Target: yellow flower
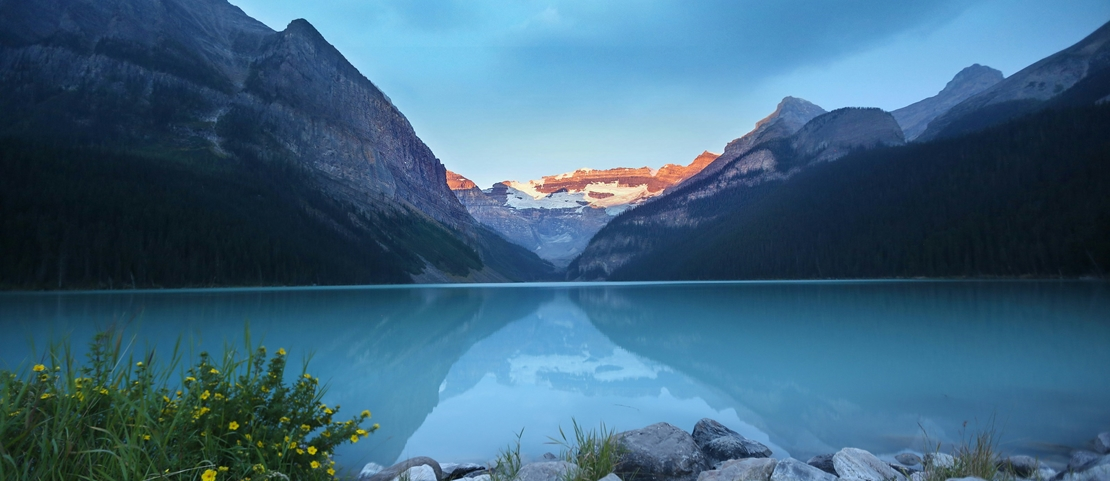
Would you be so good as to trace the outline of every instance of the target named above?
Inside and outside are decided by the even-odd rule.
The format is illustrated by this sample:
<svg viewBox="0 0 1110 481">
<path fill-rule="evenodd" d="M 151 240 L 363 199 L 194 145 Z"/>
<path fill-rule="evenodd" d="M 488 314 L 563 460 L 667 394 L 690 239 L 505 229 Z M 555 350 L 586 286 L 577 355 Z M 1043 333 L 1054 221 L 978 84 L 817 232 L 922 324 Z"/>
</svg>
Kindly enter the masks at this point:
<svg viewBox="0 0 1110 481">
<path fill-rule="evenodd" d="M 290 422 L 290 418 L 284 416 L 280 418 L 280 422 L 285 423 L 286 423 Z"/>
<path fill-rule="evenodd" d="M 40 396 L 40 399 L 44 400 L 54 396 L 53 394 L 49 393 L 45 393 Z"/>
<path fill-rule="evenodd" d="M 290 442 L 289 445 L 289 449 L 294 449 L 297 447 L 297 443 L 295 442 Z"/>
<path fill-rule="evenodd" d="M 42 364 L 37 364 L 33 366 L 33 371 L 36 372 L 41 372 L 45 370 L 46 369 L 44 365 Z"/>
<path fill-rule="evenodd" d="M 210 369 L 209 373 L 214 374 L 219 374 L 219 371 L 217 369 L 213 368 L 211 369 Z"/>
<path fill-rule="evenodd" d="M 216 393 L 213 397 L 217 400 L 223 400 L 225 396 L 220 393 Z"/>
<path fill-rule="evenodd" d="M 229 429 L 235 431 L 233 430 L 237 430 L 239 428 L 239 424 L 235 421 L 231 421 L 229 424 Z"/>
<path fill-rule="evenodd" d="M 196 381 L 196 378 L 191 376 L 189 376 L 185 378 L 185 382 L 192 382 Z"/>
<path fill-rule="evenodd" d="M 310 374 L 307 373 L 302 375 L 306 379 L 310 379 L 312 378 Z"/>
<path fill-rule="evenodd" d="M 261 390 L 264 393 L 269 393 L 270 391 L 269 387 L 263 386 L 262 385 Z"/>
<path fill-rule="evenodd" d="M 143 367 L 144 363 L 140 361 L 141 362 L 137 362 L 136 365 L 138 367 Z"/>
<path fill-rule="evenodd" d="M 109 393 L 109 392 L 106 388 L 102 388 L 98 391 L 103 395 L 108 395 Z"/>
<path fill-rule="evenodd" d="M 220 466 L 218 469 L 218 471 L 223 472 L 227 472 L 229 469 L 229 467 L 224 466 Z"/>
<path fill-rule="evenodd" d="M 331 432 L 326 430 L 322 432 L 322 435 L 325 437 L 329 437 L 331 436 Z"/>
<path fill-rule="evenodd" d="M 148 434 L 147 434 L 143 436 L 143 438 L 144 440 L 149 441 L 151 438 L 152 437 Z"/>
<path fill-rule="evenodd" d="M 324 412 L 329 415 L 335 413 L 329 408 L 325 408 Z"/>
<path fill-rule="evenodd" d="M 207 390 L 206 390 L 201 394 L 200 398 L 201 400 L 205 400 L 209 398 L 210 396 L 210 392 Z"/>
<path fill-rule="evenodd" d="M 257 443 L 256 443 L 259 448 L 264 448 L 264 443 L 261 441 L 257 441 Z"/>
<path fill-rule="evenodd" d="M 350 436 L 350 439 L 352 443 L 357 443 L 359 439 L 358 435 L 356 434 L 354 434 Z"/>
<path fill-rule="evenodd" d="M 315 460 L 311 462 L 310 465 L 312 468 L 313 469 L 317 469 L 321 467 L 321 465 L 317 460 L 316 462 Z"/>
<path fill-rule="evenodd" d="M 298 448 L 296 450 L 297 454 L 300 454 L 302 455 L 306 452 L 302 449 Z"/>
<path fill-rule="evenodd" d="M 334 476 L 336 472 L 334 469 L 329 467 L 327 471 L 327 472 L 330 476 Z"/>
<path fill-rule="evenodd" d="M 208 469 L 202 474 L 201 481 L 214 481 L 217 475 L 217 471 Z"/>
<path fill-rule="evenodd" d="M 306 424 L 302 424 L 300 427 L 301 430 L 305 432 L 306 432 L 310 431 L 311 427 L 310 426 Z"/>
<path fill-rule="evenodd" d="M 286 350 L 285 352 L 284 348 L 279 348 L 277 351 L 277 355 L 282 356 L 286 355 Z"/>
<path fill-rule="evenodd" d="M 380 425 L 377 423 L 376 423 L 372 425 L 372 429 L 376 430 L 380 428 Z"/>
<path fill-rule="evenodd" d="M 361 415 L 363 418 L 367 418 L 371 417 L 371 412 L 368 410 L 363 410 L 361 414 Z"/>
<path fill-rule="evenodd" d="M 313 446 L 309 446 L 307 449 L 308 453 L 311 455 L 315 455 L 317 452 L 317 448 Z"/>
</svg>

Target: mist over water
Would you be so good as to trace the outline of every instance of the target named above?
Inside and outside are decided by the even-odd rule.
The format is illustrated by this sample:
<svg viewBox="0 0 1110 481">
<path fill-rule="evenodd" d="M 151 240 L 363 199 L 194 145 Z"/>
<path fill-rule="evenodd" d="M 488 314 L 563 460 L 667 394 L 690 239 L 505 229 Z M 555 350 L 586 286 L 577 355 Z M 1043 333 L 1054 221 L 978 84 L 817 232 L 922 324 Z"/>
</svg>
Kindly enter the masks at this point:
<svg viewBox="0 0 1110 481">
<path fill-rule="evenodd" d="M 311 353 L 310 372 L 328 383 L 325 403 L 342 405 L 339 419 L 369 408 L 381 430 L 357 444 L 338 449 L 338 463 L 355 469 L 370 460 L 385 465 L 403 457 L 429 455 L 441 461 L 488 461 L 522 431 L 521 451 L 532 459 L 560 448 L 547 442 L 572 423 L 627 431 L 665 420 L 688 431 L 699 418 L 710 417 L 772 448 L 775 456 L 801 459 L 853 445 L 881 455 L 922 448 L 925 435 L 933 442 L 952 443 L 992 424 L 1001 437 L 1001 450 L 1056 459 L 1110 425 L 1110 372 L 1110 285 L 1096 282 L 878 282 L 817 282 L 443 286 L 0 294 L 0 369 L 19 369 L 38 361 L 49 341 L 70 338 L 79 356 L 95 330 L 113 324 L 125 327 L 135 351 L 168 355 L 176 340 L 212 352 L 243 346 L 247 321 L 252 341 L 290 351 L 290 377 L 300 375 L 298 361 Z"/>
</svg>

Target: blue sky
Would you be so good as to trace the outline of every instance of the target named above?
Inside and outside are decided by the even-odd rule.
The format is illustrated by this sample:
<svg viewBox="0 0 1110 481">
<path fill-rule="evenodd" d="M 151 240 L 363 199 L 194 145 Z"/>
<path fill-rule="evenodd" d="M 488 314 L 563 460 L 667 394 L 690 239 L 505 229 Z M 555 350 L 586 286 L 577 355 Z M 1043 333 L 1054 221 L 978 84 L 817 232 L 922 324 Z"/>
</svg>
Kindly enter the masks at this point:
<svg viewBox="0 0 1110 481">
<path fill-rule="evenodd" d="M 747 132 L 786 95 L 802 97 L 828 110 L 848 106 L 872 106 L 892 110 L 935 94 L 961 69 L 977 62 L 1009 74 L 1072 44 L 1110 20 L 1110 2 L 1103 0 L 774 0 L 322 0 L 230 0 L 247 13 L 279 31 L 295 18 L 306 18 L 362 72 L 391 98 L 445 165 L 486 187 L 497 181 L 534 179 L 580 168 L 637 167 L 689 162 L 704 149 L 720 153 L 725 143 Z"/>
</svg>

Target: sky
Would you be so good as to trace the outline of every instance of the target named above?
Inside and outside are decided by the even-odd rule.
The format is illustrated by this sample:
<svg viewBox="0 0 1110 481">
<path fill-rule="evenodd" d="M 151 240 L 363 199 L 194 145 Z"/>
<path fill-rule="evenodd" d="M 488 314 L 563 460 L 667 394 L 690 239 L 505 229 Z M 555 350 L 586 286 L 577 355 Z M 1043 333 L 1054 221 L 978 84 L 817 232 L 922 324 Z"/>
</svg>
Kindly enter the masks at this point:
<svg viewBox="0 0 1110 481">
<path fill-rule="evenodd" d="M 306 18 L 364 75 L 387 94 L 445 166 L 485 187 L 504 180 L 524 181 L 583 168 L 658 167 L 668 163 L 687 164 L 704 150 L 720 153 L 727 142 L 747 133 L 786 96 L 802 97 L 828 110 L 847 106 L 896 109 L 936 94 L 961 69 L 976 63 L 996 68 L 1007 76 L 1082 39 L 1110 19 L 1110 3 L 1105 0 L 371 0 L 229 0 L 251 16 L 280 31 L 295 18 Z"/>
</svg>

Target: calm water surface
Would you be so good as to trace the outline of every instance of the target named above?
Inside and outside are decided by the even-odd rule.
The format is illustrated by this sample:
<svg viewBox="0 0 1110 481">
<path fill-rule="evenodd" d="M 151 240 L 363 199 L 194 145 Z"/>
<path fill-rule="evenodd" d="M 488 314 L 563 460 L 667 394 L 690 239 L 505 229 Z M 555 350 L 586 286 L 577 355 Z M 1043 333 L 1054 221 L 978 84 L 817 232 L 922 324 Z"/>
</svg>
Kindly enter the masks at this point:
<svg viewBox="0 0 1110 481">
<path fill-rule="evenodd" d="M 533 458 L 560 448 L 545 442 L 572 423 L 628 430 L 665 420 L 689 431 L 701 417 L 710 417 L 772 448 L 776 456 L 802 458 L 852 445 L 883 455 L 922 448 L 924 439 L 953 443 L 992 423 L 1001 435 L 1002 449 L 1056 459 L 1110 426 L 1110 285 L 1098 282 L 1008 282 L 837 282 L 503 285 L 0 294 L 0 369 L 21 369 L 38 360 L 45 343 L 65 336 L 83 345 L 100 326 L 123 324 L 141 340 L 134 349 L 167 351 L 180 336 L 211 352 L 241 345 L 247 320 L 254 340 L 290 351 L 292 363 L 313 353 L 309 370 L 329 383 L 325 403 L 342 405 L 347 416 L 368 408 L 382 428 L 368 439 L 338 451 L 340 464 L 356 468 L 371 460 L 386 465 L 406 456 L 427 455 L 442 461 L 488 461 L 523 430 L 522 451 Z"/>
</svg>

